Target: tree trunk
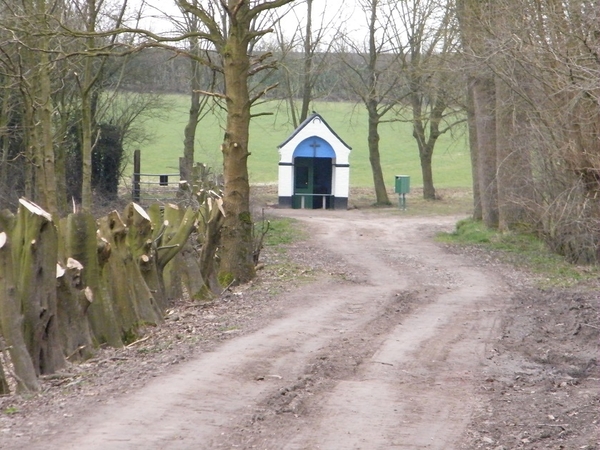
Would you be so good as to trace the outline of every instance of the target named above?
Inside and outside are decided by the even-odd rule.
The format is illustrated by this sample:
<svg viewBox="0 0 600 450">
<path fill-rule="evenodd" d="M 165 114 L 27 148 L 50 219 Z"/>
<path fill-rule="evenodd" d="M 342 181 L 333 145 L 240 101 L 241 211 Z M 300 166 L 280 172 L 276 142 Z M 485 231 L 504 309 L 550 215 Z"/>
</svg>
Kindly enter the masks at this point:
<svg viewBox="0 0 600 450">
<path fill-rule="evenodd" d="M 39 158 L 41 165 L 38 171 L 42 184 L 38 186 L 38 193 L 40 197 L 42 205 L 52 214 L 57 215 L 59 211 L 58 206 L 58 195 L 55 171 L 54 148 L 54 135 L 53 114 L 54 110 L 52 100 L 52 90 L 50 74 L 51 70 L 49 56 L 44 51 L 49 46 L 45 41 L 39 54 L 39 65 L 36 70 L 38 71 L 36 104 L 39 106 L 36 122 L 30 125 L 38 129 L 37 136 L 38 140 L 34 145 L 38 146 Z"/>
<path fill-rule="evenodd" d="M 381 116 L 378 110 L 382 100 L 378 97 L 379 86 L 378 85 L 378 65 L 379 51 L 377 43 L 378 21 L 377 22 L 378 6 L 378 1 L 373 1 L 368 6 L 370 10 L 368 40 L 369 38 L 368 62 L 365 75 L 366 79 L 366 95 L 363 96 L 368 115 L 368 137 L 369 159 L 372 171 L 374 186 L 376 197 L 376 204 L 384 206 L 391 205 L 385 186 L 385 182 L 381 166 L 379 147 L 380 135 L 379 137 L 378 127 L 380 123 Z"/>
<path fill-rule="evenodd" d="M 480 192 L 482 212 L 482 218 L 485 225 L 491 228 L 497 228 L 499 219 L 496 171 L 496 124 L 494 79 L 483 75 L 475 79 L 473 86 L 473 97 L 477 132 L 478 154 L 478 177 L 480 185 Z"/>
<path fill-rule="evenodd" d="M 182 250 L 188 243 L 189 237 L 196 228 L 196 221 L 198 213 L 191 208 L 182 210 L 175 205 L 170 204 L 165 206 L 163 210 L 157 205 L 153 205 L 148 212 L 152 222 L 154 231 L 152 236 L 154 249 L 157 278 L 158 285 L 155 290 L 160 290 L 162 293 L 162 297 L 155 295 L 159 304 L 163 310 L 167 307 L 171 297 L 168 292 L 178 291 L 176 287 L 165 285 L 165 268 Z M 178 277 L 174 277 L 173 281 L 177 281 Z"/>
<path fill-rule="evenodd" d="M 204 221 L 200 223 L 198 232 L 199 236 L 199 240 L 202 246 L 200 257 L 200 270 L 202 274 L 203 281 L 203 285 L 200 290 L 195 293 L 195 296 L 199 298 L 206 298 L 218 293 L 222 288 L 217 277 L 215 256 L 220 243 L 220 238 L 219 231 L 222 225 L 224 218 L 217 207 L 209 210 L 208 205 L 204 205 L 204 214 L 202 214 Z"/>
<path fill-rule="evenodd" d="M 55 175 L 57 191 L 57 197 L 59 217 L 65 217 L 72 209 L 72 204 L 68 198 L 67 176 L 68 178 L 72 175 L 67 173 L 67 152 L 64 143 L 60 143 L 56 146 L 55 153 Z M 65 136 L 67 132 L 65 131 L 66 129 L 59 125 L 57 132 L 56 131 L 57 136 Z"/>
<path fill-rule="evenodd" d="M 380 138 L 378 129 L 380 118 L 377 112 L 377 106 L 371 103 L 368 108 L 368 139 L 369 157 L 373 178 L 376 197 L 376 204 L 383 206 L 391 205 L 386 189 L 381 163 L 379 147 Z"/>
<path fill-rule="evenodd" d="M 15 226 L 14 217 L 3 216 L 0 225 L 0 239 L 0 329 L 8 348 L 15 375 L 17 379 L 17 392 L 39 391 L 39 385 L 35 368 L 31 357 L 29 353 L 23 332 L 23 326 L 24 318 L 22 312 L 17 289 L 17 278 L 15 273 L 13 260 L 14 244 L 21 245 L 12 236 Z"/>
<path fill-rule="evenodd" d="M 418 145 L 423 182 L 423 197 L 427 200 L 436 200 L 436 194 L 433 179 L 432 165 L 433 153 L 437 140 L 440 135 L 439 128 L 443 112 L 447 107 L 440 97 L 437 98 L 429 113 L 429 134 L 426 133 L 426 125 L 424 124 L 423 101 L 423 95 L 420 93 L 419 82 L 413 80 L 412 85 L 413 94 L 411 94 L 413 131 L 413 136 L 416 140 Z"/>
<path fill-rule="evenodd" d="M 103 245 L 100 252 L 109 254 L 107 258 L 101 257 L 99 280 L 99 289 L 102 296 L 107 299 L 105 306 L 100 304 L 98 310 L 103 306 L 110 307 L 104 310 L 92 311 L 98 315 L 93 315 L 97 320 L 91 323 L 95 334 L 109 326 L 109 330 L 113 330 L 113 325 L 109 323 L 111 311 L 114 311 L 115 322 L 118 326 L 120 339 L 126 343 L 136 339 L 141 326 L 149 324 L 159 324 L 162 320 L 162 314 L 152 292 L 148 286 L 138 264 L 141 256 L 140 248 L 136 248 L 135 242 L 143 242 L 147 239 L 146 235 L 148 228 L 145 221 L 141 221 L 141 227 L 137 228 L 137 221 L 131 218 L 127 221 L 129 228 L 117 212 L 113 211 L 99 220 L 99 236 Z M 103 313 L 108 315 L 104 320 Z"/>
<path fill-rule="evenodd" d="M 201 89 L 200 80 L 200 63 L 191 58 L 190 63 L 192 66 L 190 106 L 188 121 L 184 129 L 184 142 L 183 157 L 180 166 L 180 176 L 181 180 L 191 181 L 192 172 L 194 163 L 195 143 L 196 133 L 200 115 L 200 99 L 201 93 L 198 91 Z M 198 45 L 196 41 L 195 45 L 196 49 Z"/>
<path fill-rule="evenodd" d="M 517 96 L 508 84 L 497 76 L 495 80 L 496 104 L 496 143 L 499 226 L 500 231 L 507 231 L 525 223 L 528 213 L 527 209 L 533 197 L 532 178 L 529 155 L 529 151 L 523 141 L 527 142 L 527 135 L 519 135 L 519 129 L 526 126 L 526 118 L 524 112 L 525 105 L 519 103 Z"/>
<path fill-rule="evenodd" d="M 240 23 L 232 24 L 228 41 L 227 48 L 223 55 L 223 64 L 227 102 L 227 123 L 224 141 L 222 145 L 223 160 L 224 194 L 223 198 L 225 214 L 221 231 L 221 259 L 219 271 L 219 282 L 224 286 L 232 282 L 241 283 L 248 282 L 256 275 L 252 257 L 253 252 L 252 237 L 252 220 L 249 201 L 250 191 L 247 164 L 247 160 L 250 154 L 248 148 L 250 113 L 250 103 L 248 85 L 249 58 L 247 52 L 247 39 Z"/>
<path fill-rule="evenodd" d="M 10 192 L 9 171 L 9 163 L 10 139 L 7 133 L 3 133 L 0 137 L 0 191 L 1 195 L 5 195 Z M 4 95 L 0 102 L 0 129 L 8 129 L 10 119 L 11 101 L 11 95 Z M 8 91 L 8 86 L 7 77 L 2 76 L 0 79 L 2 83 L 2 89 Z"/>
<path fill-rule="evenodd" d="M 96 236 L 96 223 L 92 216 L 84 213 L 75 213 L 61 220 L 60 225 L 59 258 L 62 262 L 57 279 L 59 327 L 62 347 L 65 355 L 71 360 L 91 358 L 94 345 L 90 325 L 88 312 L 91 305 L 94 301 L 101 303 L 102 301 L 91 286 L 87 283 L 98 272 Z"/>
<path fill-rule="evenodd" d="M 37 52 L 31 49 L 23 50 L 23 59 L 28 67 L 28 85 L 22 87 L 24 102 L 23 126 L 26 131 L 26 142 L 28 156 L 33 163 L 26 166 L 32 171 L 28 174 L 27 181 L 30 185 L 26 192 L 51 213 L 58 213 L 58 206 L 57 187 L 55 173 L 53 123 L 52 118 L 53 111 L 51 95 L 51 86 L 49 60 L 48 55 L 42 51 Z"/>
<path fill-rule="evenodd" d="M 81 131 L 82 173 L 81 198 L 82 202 L 81 206 L 84 213 L 91 213 L 93 200 L 92 195 L 92 117 L 89 90 L 82 89 L 81 94 Z M 87 67 L 92 63 L 89 57 L 86 62 L 86 73 L 91 69 Z"/>
<path fill-rule="evenodd" d="M 93 98 L 95 94 L 94 87 L 98 79 L 98 75 L 95 71 L 97 66 L 97 61 L 94 61 L 91 56 L 84 57 L 83 68 L 83 80 L 78 79 L 80 89 L 81 103 L 81 141 L 82 163 L 82 184 L 81 189 L 82 209 L 84 213 L 91 213 L 93 201 L 92 178 L 93 169 L 92 164 L 92 155 L 94 144 L 95 144 L 93 135 L 95 127 L 95 108 Z M 85 40 L 85 49 L 91 52 L 96 48 L 96 40 L 95 36 L 99 7 L 96 0 L 85 0 L 84 17 L 85 25 L 88 36 Z"/>
<path fill-rule="evenodd" d="M 10 393 L 10 388 L 6 378 L 5 372 L 3 367 L 1 363 L 0 364 L 0 395 L 2 396 L 9 395 Z M 4 348 L 0 349 L 4 354 L 5 349 Z M 0 335 L 1 333 L 1 326 L 0 328 Z"/>
<path fill-rule="evenodd" d="M 432 151 L 426 143 L 423 147 L 420 143 L 419 145 L 419 149 L 421 170 L 423 179 L 423 198 L 427 200 L 436 200 L 436 193 L 435 188 L 433 183 L 432 160 Z"/>
<path fill-rule="evenodd" d="M 113 250 L 109 240 L 104 237 L 112 225 L 111 231 L 115 234 L 123 230 L 116 230 L 121 223 L 115 222 L 111 223 L 108 217 L 101 218 L 97 224 L 92 215 L 82 213 L 69 216 L 66 221 L 63 234 L 64 238 L 64 256 L 65 260 L 70 257 L 78 261 L 83 265 L 82 278 L 80 285 L 89 298 L 84 299 L 90 304 L 83 303 L 82 312 L 86 315 L 93 336 L 94 344 L 107 343 L 111 346 L 118 347 L 123 346 L 120 322 L 113 305 L 110 281 L 106 284 L 103 280 L 102 275 Z M 98 229 L 101 235 L 96 235 Z"/>
<path fill-rule="evenodd" d="M 126 246 L 122 249 L 127 249 L 138 267 L 146 285 L 152 293 L 153 300 L 161 310 L 166 306 L 164 296 L 164 287 L 161 281 L 157 261 L 157 248 L 155 243 L 156 233 L 164 234 L 165 228 L 163 224 L 162 216 L 159 205 L 155 205 L 153 208 L 158 214 L 155 218 L 156 228 L 151 217 L 142 207 L 134 203 L 130 203 L 125 209 L 123 216 L 124 223 L 127 228 Z"/>
<path fill-rule="evenodd" d="M 309 111 L 310 103 L 312 99 L 312 69 L 314 53 L 312 42 L 312 8 L 313 0 L 306 0 L 307 8 L 306 25 L 305 29 L 304 48 L 304 55 L 302 81 L 303 85 L 301 110 L 300 119 L 300 123 L 307 119 Z"/>
<path fill-rule="evenodd" d="M 471 159 L 471 163 L 473 186 L 473 220 L 482 220 L 482 212 L 479 180 L 478 171 L 478 149 L 477 136 L 476 121 L 474 109 L 473 92 L 473 80 L 469 77 L 466 94 L 467 100 L 467 106 L 466 110 L 467 116 L 467 121 L 469 137 L 469 146 Z"/>
<path fill-rule="evenodd" d="M 18 296 L 24 316 L 24 335 L 26 344 L 37 373 L 42 374 L 52 373 L 64 366 L 65 362 L 60 343 L 57 315 L 56 268 L 58 256 L 58 240 L 57 231 L 50 214 L 31 202 L 21 199 L 13 236 L 14 241 L 23 244 L 13 249 L 13 262 L 19 270 L 16 286 Z"/>
<path fill-rule="evenodd" d="M 497 198 L 497 189 L 495 183 L 496 168 L 495 141 L 495 133 L 496 129 L 494 112 L 495 100 L 493 89 L 493 76 L 488 73 L 489 69 L 486 65 L 488 49 L 489 29 L 486 25 L 489 21 L 490 0 L 456 0 L 456 15 L 458 20 L 462 43 L 470 66 L 467 76 L 468 87 L 467 98 L 467 111 L 474 190 L 474 219 L 481 218 L 486 225 L 496 228 L 498 221 Z"/>
<path fill-rule="evenodd" d="M 181 251 L 165 269 L 165 281 L 168 293 L 175 293 L 177 288 L 172 287 L 172 281 L 175 277 L 185 289 L 191 299 L 197 299 L 196 294 L 201 290 L 204 285 L 203 275 L 200 269 L 199 253 L 193 244 L 187 243 Z"/>
<path fill-rule="evenodd" d="M 270 63 L 265 60 L 271 55 L 265 51 L 259 56 L 251 49 L 262 36 L 271 30 L 260 28 L 261 19 L 268 16 L 268 12 L 293 2 L 293 0 L 271 0 L 267 2 L 254 2 L 235 0 L 223 0 L 215 3 L 191 2 L 184 0 L 176 0 L 181 10 L 200 20 L 208 31 L 199 34 L 213 45 L 220 56 L 225 92 L 214 96 L 225 98 L 227 110 L 227 122 L 222 146 L 224 187 L 223 204 L 225 215 L 221 232 L 219 282 L 226 285 L 232 282 L 244 283 L 255 277 L 255 269 L 253 261 L 252 220 L 250 209 L 250 189 L 248 173 L 250 110 L 252 103 L 260 98 L 266 91 L 250 99 L 249 77 L 270 67 Z M 216 12 L 221 13 L 218 20 L 215 15 Z M 215 64 L 209 63 L 212 69 Z"/>
<path fill-rule="evenodd" d="M 157 263 L 160 271 L 172 260 L 185 244 L 193 231 L 196 229 L 196 221 L 198 213 L 193 208 L 189 208 L 182 210 L 175 205 L 170 204 L 164 207 L 163 216 L 164 214 L 165 229 L 160 239 L 157 239 Z"/>
<path fill-rule="evenodd" d="M 90 328 L 86 313 L 93 300 L 93 292 L 82 285 L 82 276 L 83 266 L 76 260 L 70 258 L 58 268 L 57 281 L 57 293 L 58 301 L 57 308 L 59 327 L 59 337 L 62 350 L 69 361 L 89 359 L 93 354 L 93 342 Z"/>
</svg>

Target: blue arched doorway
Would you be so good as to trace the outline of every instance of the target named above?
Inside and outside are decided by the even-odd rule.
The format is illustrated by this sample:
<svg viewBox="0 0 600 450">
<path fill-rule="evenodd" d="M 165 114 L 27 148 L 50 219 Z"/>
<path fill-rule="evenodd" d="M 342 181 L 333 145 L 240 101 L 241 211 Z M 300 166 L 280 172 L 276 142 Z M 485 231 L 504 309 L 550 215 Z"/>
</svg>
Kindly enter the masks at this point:
<svg viewBox="0 0 600 450">
<path fill-rule="evenodd" d="M 320 137 L 313 136 L 302 141 L 295 149 L 293 155 L 294 177 L 294 192 L 292 202 L 292 207 L 313 209 L 322 208 L 331 208 L 332 180 L 332 170 L 335 157 L 335 152 L 330 144 Z"/>
</svg>

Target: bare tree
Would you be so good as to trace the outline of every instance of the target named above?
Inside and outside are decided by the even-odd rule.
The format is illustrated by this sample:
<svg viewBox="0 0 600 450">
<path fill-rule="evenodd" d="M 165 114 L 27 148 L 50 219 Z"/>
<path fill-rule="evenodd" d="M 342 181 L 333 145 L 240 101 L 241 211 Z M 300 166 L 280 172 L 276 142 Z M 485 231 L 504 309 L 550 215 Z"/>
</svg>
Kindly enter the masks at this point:
<svg viewBox="0 0 600 450">
<path fill-rule="evenodd" d="M 0 29 L 0 35 L 2 52 L 0 54 L 0 91 L 2 100 L 0 104 L 0 209 L 11 207 L 16 208 L 16 197 L 14 193 L 23 191 L 25 184 L 25 168 L 23 147 L 19 145 L 22 141 L 22 129 L 19 125 L 22 119 L 18 85 L 20 80 L 16 77 L 18 60 L 18 50 L 12 39 L 10 31 L 5 29 Z"/>
<path fill-rule="evenodd" d="M 13 37 L 12 42 L 18 52 L 12 66 L 15 71 L 12 75 L 17 77 L 23 106 L 22 122 L 24 131 L 25 149 L 24 156 L 29 161 L 26 188 L 31 198 L 44 205 L 50 212 L 57 213 L 59 204 L 54 159 L 52 77 L 54 62 L 52 55 L 51 38 L 56 32 L 56 25 L 52 22 L 51 5 L 44 1 L 30 1 L 9 4 L 5 2 L 4 6 L 7 12 L 14 14 L 15 19 L 5 21 L 5 27 L 11 30 Z"/>
<path fill-rule="evenodd" d="M 463 93 L 456 87 L 461 85 L 462 80 L 456 69 L 458 59 L 456 55 L 458 31 L 454 17 L 454 9 L 451 1 L 443 3 L 436 0 L 411 0 L 396 3 L 394 10 L 394 20 L 389 23 L 393 30 L 393 48 L 398 57 L 398 70 L 406 76 L 405 92 L 408 100 L 399 102 L 400 117 L 412 124 L 414 137 L 418 147 L 423 180 L 423 195 L 425 199 L 436 199 L 436 194 L 433 179 L 432 163 L 434 150 L 439 137 L 464 122 Z M 406 109 L 410 110 L 408 119 L 403 118 Z M 407 103 L 410 107 L 404 108 Z"/>
<path fill-rule="evenodd" d="M 203 27 L 197 34 L 199 38 L 209 41 L 213 45 L 221 60 L 218 69 L 224 74 L 225 92 L 211 94 L 224 100 L 227 108 L 227 122 L 222 145 L 224 186 L 224 206 L 225 216 L 221 233 L 221 261 L 219 277 L 221 282 L 226 285 L 234 281 L 242 283 L 254 277 L 252 234 L 252 221 L 249 202 L 250 192 L 247 162 L 249 155 L 249 127 L 251 116 L 250 107 L 264 95 L 269 88 L 263 88 L 259 93 L 251 94 L 249 82 L 253 75 L 273 66 L 268 54 L 252 55 L 250 50 L 253 44 L 264 35 L 272 31 L 270 28 L 258 28 L 257 21 L 264 15 L 293 1 L 289 0 L 256 1 L 238 0 L 222 0 L 217 3 L 202 4 L 183 0 L 177 0 L 177 4 L 183 11 L 198 18 Z"/>
<path fill-rule="evenodd" d="M 394 54 L 390 45 L 393 37 L 392 27 L 393 17 L 388 2 L 380 0 L 360 0 L 359 4 L 365 15 L 368 30 L 365 42 L 361 42 L 351 39 L 350 34 L 342 35 L 340 41 L 343 46 L 337 49 L 340 58 L 351 74 L 342 81 L 346 86 L 364 105 L 367 111 L 368 119 L 368 137 L 369 159 L 372 172 L 377 205 L 391 205 L 386 189 L 381 165 L 379 125 L 387 120 L 383 118 L 393 110 L 398 101 L 399 95 L 399 88 L 402 82 L 402 74 L 397 71 L 397 55 Z"/>
<path fill-rule="evenodd" d="M 19 126 L 13 123 L 11 130 L 22 130 L 20 135 L 11 137 L 12 148 L 3 154 L 21 163 L 25 171 L 25 189 L 17 191 L 38 202 L 51 212 L 65 214 L 69 209 L 67 205 L 67 191 L 76 184 L 80 192 L 72 195 L 81 199 L 85 210 L 90 211 L 93 179 L 92 153 L 95 143 L 102 139 L 98 117 L 102 89 L 106 88 L 107 79 L 115 74 L 116 46 L 127 46 L 123 39 L 118 40 L 118 28 L 124 16 L 127 2 L 122 3 L 117 10 L 106 10 L 106 2 L 99 0 L 73 0 L 58 2 L 0 2 L 7 12 L 0 17 L 3 27 L 11 32 L 3 48 L 2 66 L 10 89 L 4 98 L 7 109 L 9 100 L 15 107 L 11 108 L 13 120 L 18 116 Z M 68 157 L 73 155 L 75 146 L 82 155 L 78 160 L 78 167 L 67 175 Z M 18 161 L 14 155 L 17 140 L 24 142 Z"/>
<path fill-rule="evenodd" d="M 180 6 L 181 17 L 174 17 L 163 11 L 159 11 L 162 17 L 167 18 L 180 34 L 186 36 L 186 46 L 181 49 L 170 47 L 178 57 L 187 58 L 189 65 L 189 80 L 190 106 L 187 122 L 184 129 L 183 150 L 183 155 L 180 159 L 180 175 L 182 180 L 192 180 L 195 157 L 195 148 L 198 126 L 202 118 L 213 110 L 210 106 L 210 102 L 215 99 L 207 93 L 214 92 L 220 72 L 215 70 L 211 60 L 216 57 L 214 50 L 209 47 L 208 41 L 200 37 L 202 22 L 197 15 L 191 14 Z M 202 2 L 194 0 L 189 3 L 196 7 Z"/>
<path fill-rule="evenodd" d="M 600 84 L 600 61 L 598 57 L 600 27 L 598 2 L 541 0 L 537 2 L 522 0 L 501 0 L 493 2 L 462 0 L 460 4 L 461 28 L 467 52 L 471 57 L 476 111 L 478 106 L 495 126 L 487 128 L 477 117 L 476 121 L 480 175 L 487 151 L 494 151 L 496 167 L 488 185 L 496 194 L 496 224 L 505 229 L 526 226 L 545 237 L 552 247 L 575 261 L 588 262 L 597 260 L 600 246 L 599 208 L 596 199 L 600 192 Z M 483 219 L 494 207 L 494 202 L 486 206 L 482 182 Z M 494 136 L 494 141 L 484 141 L 487 136 Z"/>
<path fill-rule="evenodd" d="M 302 86 L 302 101 L 301 112 L 299 121 L 303 122 L 308 116 L 309 109 L 312 98 L 312 92 L 314 85 L 313 66 L 313 62 L 315 54 L 314 40 L 318 42 L 318 38 L 313 40 L 313 16 L 312 12 L 313 0 L 306 0 L 307 7 L 306 24 L 304 38 L 304 60 L 302 77 L 303 81 Z M 296 128 L 299 124 L 295 124 Z"/>
<path fill-rule="evenodd" d="M 101 49 L 95 33 L 97 33 L 103 0 L 86 0 L 82 2 L 74 2 L 74 7 L 78 14 L 82 18 L 85 25 L 83 72 L 80 76 L 76 74 L 77 83 L 80 91 L 81 107 L 81 141 L 82 163 L 82 191 L 81 195 L 83 212 L 90 213 L 93 201 L 92 190 L 92 150 L 99 136 L 94 136 L 95 124 L 95 104 L 97 100 L 99 82 L 102 78 L 104 67 L 108 58 L 108 49 L 115 45 L 117 38 L 116 33 L 109 37 L 108 41 L 102 42 Z M 113 25 L 115 29 L 121 26 L 128 2 L 125 0 L 121 5 L 120 10 L 116 10 L 116 18 Z"/>
<path fill-rule="evenodd" d="M 496 166 L 496 140 L 495 92 L 493 74 L 484 61 L 489 52 L 485 39 L 488 28 L 485 24 L 489 22 L 489 2 L 481 2 L 473 0 L 457 0 L 457 9 L 463 43 L 466 53 L 473 56 L 469 60 L 472 65 L 470 69 L 469 96 L 472 100 L 474 118 L 470 132 L 475 132 L 475 137 L 471 140 L 476 142 L 476 146 L 471 146 L 471 151 L 476 151 L 476 156 L 472 156 L 472 161 L 477 161 L 476 176 L 479 183 L 478 189 L 483 223 L 490 227 L 498 227 L 498 212 Z"/>
<path fill-rule="evenodd" d="M 331 69 L 331 53 L 335 41 L 330 37 L 335 31 L 336 21 L 340 20 L 340 14 L 335 14 L 329 17 L 322 15 L 317 19 L 314 13 L 314 0 L 305 0 L 305 5 L 300 4 L 300 10 L 305 12 L 305 16 L 298 12 L 298 8 L 294 8 L 288 15 L 295 13 L 298 26 L 290 36 L 289 18 L 285 26 L 280 22 L 276 25 L 277 48 L 280 59 L 279 69 L 284 87 L 284 96 L 288 104 L 293 126 L 296 127 L 307 118 L 316 98 L 325 96 L 333 90 L 334 86 L 328 85 L 326 89 L 317 89 L 318 85 L 325 85 L 319 81 L 326 78 Z M 327 6 L 326 1 L 320 6 L 326 10 Z"/>
</svg>

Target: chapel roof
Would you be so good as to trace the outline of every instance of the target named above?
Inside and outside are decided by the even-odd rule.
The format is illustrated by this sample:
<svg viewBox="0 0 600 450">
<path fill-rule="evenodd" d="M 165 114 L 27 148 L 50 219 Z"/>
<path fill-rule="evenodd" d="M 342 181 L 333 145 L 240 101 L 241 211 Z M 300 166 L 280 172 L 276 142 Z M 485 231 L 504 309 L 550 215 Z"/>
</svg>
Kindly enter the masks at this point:
<svg viewBox="0 0 600 450">
<path fill-rule="evenodd" d="M 315 118 L 319 118 L 321 121 L 342 144 L 351 150 L 352 149 L 329 125 L 321 115 L 313 111 L 313 113 L 304 120 L 285 141 L 276 148 L 282 148 L 290 141 L 305 127 Z"/>
</svg>

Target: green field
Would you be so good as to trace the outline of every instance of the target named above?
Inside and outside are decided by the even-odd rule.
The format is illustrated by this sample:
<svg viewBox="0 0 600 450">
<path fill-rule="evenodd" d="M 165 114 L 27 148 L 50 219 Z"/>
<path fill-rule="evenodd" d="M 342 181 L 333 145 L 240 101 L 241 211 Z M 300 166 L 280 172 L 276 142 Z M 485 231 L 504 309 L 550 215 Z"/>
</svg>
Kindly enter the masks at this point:
<svg viewBox="0 0 600 450">
<path fill-rule="evenodd" d="M 142 146 L 142 173 L 178 172 L 178 160 L 182 153 L 183 131 L 187 119 L 189 101 L 186 96 L 169 95 L 164 99 L 169 106 L 168 119 L 154 119 L 146 124 L 146 130 L 152 137 L 149 143 Z M 261 116 L 254 119 L 251 125 L 249 169 L 251 183 L 268 183 L 277 181 L 279 158 L 277 148 L 293 131 L 285 109 L 280 102 L 271 102 L 261 106 L 252 112 L 267 111 L 275 112 L 274 116 Z M 351 185 L 355 187 L 373 186 L 368 156 L 366 111 L 361 107 L 346 103 L 315 103 L 314 108 L 352 149 L 350 157 L 351 171 Z M 418 155 L 410 124 L 402 123 L 387 123 L 380 126 L 381 139 L 380 143 L 381 161 L 387 186 L 392 187 L 395 174 L 410 175 L 412 187 L 423 186 Z M 437 188 L 471 188 L 471 172 L 466 133 L 461 129 L 452 136 L 448 134 L 442 136 L 438 141 L 433 160 L 434 183 Z M 214 167 L 221 167 L 220 146 L 223 134 L 223 119 L 212 115 L 199 124 L 197 136 L 196 161 L 204 162 Z"/>
</svg>

